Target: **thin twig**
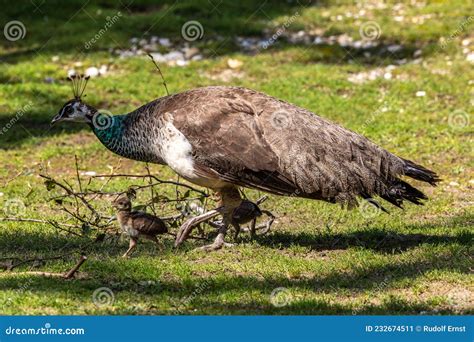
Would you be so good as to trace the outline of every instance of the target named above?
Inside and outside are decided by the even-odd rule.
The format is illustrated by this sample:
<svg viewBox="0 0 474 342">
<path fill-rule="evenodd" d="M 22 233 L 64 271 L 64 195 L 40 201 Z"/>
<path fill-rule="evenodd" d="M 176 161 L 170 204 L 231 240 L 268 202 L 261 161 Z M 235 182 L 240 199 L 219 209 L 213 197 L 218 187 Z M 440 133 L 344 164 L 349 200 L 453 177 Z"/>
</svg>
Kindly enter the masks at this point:
<svg viewBox="0 0 474 342">
<path fill-rule="evenodd" d="M 112 178 L 107 178 L 100 188 L 99 191 L 99 192 L 103 192 L 102 191 L 105 187 L 110 182 Z M 118 169 L 120 169 L 121 165 L 121 159 L 119 159 L 118 162 Z M 112 165 L 111 169 L 111 173 L 112 175 L 115 169 Z M 99 194 L 98 194 L 91 199 L 93 200 L 99 196 Z M 90 181 L 91 183 L 92 178 L 89 178 L 89 183 L 90 185 Z"/>
<path fill-rule="evenodd" d="M 44 258 L 33 258 L 27 259 L 20 261 L 17 263 L 12 265 L 9 269 L 9 271 L 13 270 L 15 268 L 27 263 L 34 262 L 50 260 L 56 260 L 61 259 L 68 255 L 72 254 L 73 253 L 68 253 L 68 254 L 57 256 L 50 257 Z"/>
<path fill-rule="evenodd" d="M 166 221 L 175 221 L 179 219 L 183 218 L 186 216 L 182 213 L 179 214 L 170 216 L 161 217 L 161 220 Z"/>
<path fill-rule="evenodd" d="M 83 251 L 87 248 L 95 243 L 95 241 L 91 241 L 82 246 L 79 246 L 77 250 L 76 250 L 59 255 L 47 257 L 40 257 L 30 258 L 22 260 L 20 258 L 16 257 L 4 257 L 0 259 L 1 260 L 21 260 L 15 264 L 13 264 L 7 269 L 10 270 L 10 271 L 17 267 L 27 263 L 44 261 L 53 260 L 63 259 L 68 256 L 72 255 L 78 252 L 79 251 Z"/>
<path fill-rule="evenodd" d="M 49 181 L 65 190 L 68 194 L 80 200 L 93 214 L 98 215 L 97 211 L 80 195 L 78 195 L 67 181 L 64 181 L 70 188 L 67 187 L 62 184 L 51 177 L 41 174 L 39 174 L 39 176 Z"/>
<path fill-rule="evenodd" d="M 184 187 L 201 194 L 205 197 L 206 197 L 210 196 L 203 191 L 195 188 L 189 185 L 182 183 L 179 182 L 162 180 L 155 176 L 151 175 L 142 175 L 120 174 L 114 174 L 112 175 L 97 175 L 91 176 L 92 178 L 107 177 L 113 178 L 117 177 L 138 178 L 145 178 L 150 177 L 155 180 L 158 184 L 169 184 L 176 185 Z"/>
<path fill-rule="evenodd" d="M 57 229 L 79 237 L 83 238 L 84 236 L 80 234 L 65 228 L 61 227 L 61 224 L 58 223 L 54 221 L 47 222 Z M 79 228 L 79 226 L 75 226 L 75 228 Z"/>
<path fill-rule="evenodd" d="M 5 187 L 11 182 L 22 175 L 24 172 L 25 171 L 21 171 L 18 173 L 10 179 L 6 180 L 3 185 L 3 187 Z"/>
<path fill-rule="evenodd" d="M 50 223 L 54 221 L 48 220 L 36 219 L 30 218 L 10 217 L 0 217 L 0 221 L 7 221 L 22 222 L 26 222 L 41 223 L 52 224 Z M 71 224 L 61 223 L 61 225 L 69 227 L 77 227 L 77 225 Z"/>
<path fill-rule="evenodd" d="M 200 240 L 209 241 L 209 239 L 201 237 L 190 235 L 186 238 L 189 239 L 193 239 Z M 176 238 L 176 234 L 174 233 L 168 232 L 165 234 L 170 235 Z"/>
<path fill-rule="evenodd" d="M 78 159 L 76 154 L 73 156 L 75 156 L 75 160 L 76 174 L 77 179 L 80 192 L 84 191 L 82 189 L 82 185 L 81 180 L 79 174 Z"/>
<path fill-rule="evenodd" d="M 151 54 L 149 53 L 148 55 L 151 59 L 158 71 L 162 79 L 163 83 L 164 86 L 167 94 L 169 97 L 169 93 L 165 79 L 162 73 L 160 68 L 156 62 Z"/>
</svg>

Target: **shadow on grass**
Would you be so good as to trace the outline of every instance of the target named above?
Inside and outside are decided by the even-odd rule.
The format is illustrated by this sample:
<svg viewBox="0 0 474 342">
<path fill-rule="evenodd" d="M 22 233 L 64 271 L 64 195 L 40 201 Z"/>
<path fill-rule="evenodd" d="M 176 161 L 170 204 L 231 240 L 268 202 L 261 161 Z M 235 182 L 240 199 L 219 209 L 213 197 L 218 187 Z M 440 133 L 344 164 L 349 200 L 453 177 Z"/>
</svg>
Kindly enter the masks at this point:
<svg viewBox="0 0 474 342">
<path fill-rule="evenodd" d="M 163 264 L 160 271 L 154 264 L 137 272 L 136 264 L 123 262 L 116 265 L 111 259 L 93 260 L 85 265 L 83 271 L 90 275 L 88 279 L 68 281 L 35 276 L 21 277 L 4 273 L 0 275 L 0 290 L 24 289 L 26 281 L 28 290 L 40 295 L 44 293 L 50 296 L 73 292 L 79 301 L 89 301 L 93 291 L 99 287 L 108 286 L 114 293 L 119 305 L 126 308 L 119 313 L 135 314 L 173 314 L 173 307 L 180 308 L 182 313 L 196 314 L 203 313 L 236 314 L 350 314 L 355 309 L 348 298 L 368 290 L 379 294 L 389 290 L 398 288 L 397 281 L 404 279 L 413 280 L 432 270 L 446 270 L 469 273 L 469 263 L 463 250 L 452 248 L 445 255 L 429 254 L 396 263 L 375 264 L 361 267 L 354 266 L 351 270 L 334 270 L 330 272 L 306 277 L 289 279 L 286 275 L 270 276 L 265 278 L 228 272 L 206 277 L 195 276 L 185 281 L 179 278 L 166 276 L 166 268 Z M 357 313 L 374 314 L 413 314 L 434 309 L 427 302 L 413 302 L 397 296 L 390 296 L 379 304 L 367 304 L 357 308 Z M 287 307 L 275 308 L 270 303 L 270 295 L 274 289 L 282 287 L 296 291 L 315 292 L 324 295 L 342 296 L 340 304 L 335 300 L 324 299 L 317 300 L 291 296 Z M 159 300 L 172 306 L 161 309 L 155 305 L 138 312 L 128 311 L 127 305 L 132 306 L 141 298 L 152 298 L 155 303 Z M 240 299 L 240 303 L 235 303 L 231 300 L 221 301 L 213 298 L 232 296 Z M 141 285 L 143 279 L 155 279 L 157 284 L 150 287 Z M 247 289 L 259 292 L 261 296 L 257 300 L 253 300 Z M 439 311 L 443 313 L 456 313 L 448 307 Z M 192 303 L 186 301 L 190 296 Z M 199 308 L 196 313 L 192 308 Z M 196 288 L 200 291 L 197 297 Z"/>
<path fill-rule="evenodd" d="M 344 234 L 326 234 L 318 235 L 306 233 L 297 233 L 293 234 L 284 232 L 275 232 L 267 237 L 259 237 L 257 241 L 261 245 L 273 248 L 287 248 L 294 245 L 309 247 L 313 250 L 319 251 L 324 250 L 336 250 L 356 247 L 373 250 L 378 252 L 395 253 L 400 253 L 414 247 L 425 244 L 436 245 L 455 243 L 466 245 L 472 244 L 474 235 L 470 232 L 466 232 L 455 236 L 451 235 L 408 234 L 404 234 L 376 229 L 361 231 Z M 420 226 L 414 226 L 414 228 L 420 228 Z"/>
<path fill-rule="evenodd" d="M 400 314 L 416 314 L 422 312 L 429 312 L 433 310 L 432 306 L 422 303 L 414 303 L 398 298 L 390 298 L 379 305 L 367 304 L 356 308 L 349 304 L 342 304 L 327 300 L 291 300 L 287 305 L 280 307 L 273 307 L 271 303 L 264 305 L 259 305 L 255 303 L 226 303 L 224 307 L 221 302 L 201 300 L 196 307 L 220 308 L 220 314 L 244 315 L 358 315 L 383 315 L 389 314 L 393 315 Z M 453 314 L 451 309 L 438 310 L 438 314 Z M 187 312 L 183 314 L 193 314 L 192 309 Z M 156 314 L 162 314 L 162 312 L 156 312 Z"/>
<path fill-rule="evenodd" d="M 297 232 L 293 233 L 274 231 L 264 236 L 257 236 L 257 242 L 262 246 L 278 249 L 287 248 L 294 246 L 310 247 L 313 251 L 335 250 L 346 249 L 355 247 L 385 253 L 401 253 L 415 247 L 427 244 L 432 246 L 456 244 L 468 247 L 473 245 L 474 239 L 474 233 L 467 230 L 462 230 L 455 235 L 440 234 L 442 235 L 417 233 L 411 234 L 403 234 L 393 231 L 376 228 L 365 229 L 344 233 L 313 233 L 315 234 Z M 65 250 L 77 248 L 85 243 L 90 244 L 91 240 L 87 238 L 80 238 L 72 236 L 41 234 L 38 230 L 17 232 L 11 234 L 6 230 L 0 232 L 0 247 L 1 255 L 24 253 L 28 255 L 32 253 L 58 249 Z M 418 224 L 407 226 L 408 230 L 428 230 L 443 227 L 447 230 L 457 227 L 470 227 L 473 219 L 471 215 L 461 215 L 463 216 L 452 217 L 442 222 L 434 222 L 422 225 Z M 92 245 L 91 252 L 113 256 L 118 252 L 117 243 L 112 243 L 115 247 L 111 249 L 110 244 L 98 242 Z M 196 245 L 193 241 L 187 247 L 172 251 L 179 253 L 186 253 Z M 171 249 L 173 242 L 169 237 L 163 240 L 167 248 Z"/>
<path fill-rule="evenodd" d="M 188 264 L 193 262 L 186 258 L 187 251 L 197 245 L 188 243 L 185 249 L 176 251 L 172 249 L 172 238 L 163 239 L 164 251 L 158 251 L 153 243 L 141 243 L 136 253 L 142 257 L 149 258 L 149 263 L 142 260 L 124 260 L 119 258 L 126 248 L 125 239 L 118 243 L 97 243 L 90 245 L 91 239 L 47 234 L 41 234 L 38 230 L 17 232 L 0 231 L 0 257 L 11 256 L 22 258 L 51 256 L 76 251 L 54 266 L 65 271 L 75 263 L 81 246 L 89 246 L 82 251 L 90 258 L 81 270 L 89 276 L 85 279 L 68 281 L 30 275 L 18 277 L 15 273 L 0 272 L 0 290 L 22 289 L 26 286 L 37 294 L 46 293 L 50 296 L 72 292 L 81 300 L 88 300 L 95 289 L 103 286 L 110 287 L 118 297 L 125 300 L 118 312 L 122 314 L 176 314 L 176 309 L 154 305 L 144 311 L 126 309 L 137 295 L 179 305 L 190 296 L 194 298 L 191 309 L 186 306 L 179 312 L 190 314 L 202 313 L 209 314 L 353 314 L 413 314 L 433 311 L 433 304 L 423 301 L 411 301 L 399 296 L 388 296 L 379 304 L 370 303 L 355 307 L 346 297 L 371 291 L 379 294 L 400 287 L 400 282 L 411 282 L 431 271 L 447 271 L 466 274 L 470 273 L 470 252 L 472 248 L 473 234 L 458 228 L 470 225 L 472 217 L 467 215 L 452 218 L 441 224 L 435 222 L 427 225 L 413 225 L 413 230 L 436 228 L 442 225 L 448 229 L 458 227 L 455 235 L 405 234 L 375 229 L 321 236 L 308 234 L 275 232 L 268 236 L 259 237 L 259 244 L 272 248 L 284 248 L 294 245 L 310 246 L 315 250 L 345 249 L 355 247 L 380 252 L 392 253 L 393 257 L 383 262 L 371 262 L 369 255 L 366 263 L 355 263 L 348 269 L 345 263 L 340 270 L 335 266 L 321 272 L 313 272 L 309 269 L 310 275 L 289 278 L 286 274 L 261 276 L 229 270 L 204 277 L 198 273 L 192 276 L 178 275 L 169 276 L 166 264 L 155 260 L 162 257 L 167 260 L 184 257 L 183 263 Z M 268 299 L 274 288 L 284 287 L 289 290 L 320 293 L 324 296 L 342 296 L 341 303 L 336 300 L 295 298 L 287 307 L 276 308 L 261 299 L 249 301 L 245 288 L 258 292 Z M 398 258 L 395 254 L 423 245 L 427 248 L 409 258 Z M 458 314 L 459 308 L 435 305 L 439 313 Z M 238 304 L 231 301 L 221 302 L 213 298 L 229 295 L 241 298 Z M 145 280 L 154 279 L 157 285 L 145 287 L 140 284 Z M 443 252 L 431 252 L 431 247 L 444 245 Z M 200 296 L 195 296 L 196 289 L 200 289 Z M 113 314 L 118 311 L 105 312 Z M 196 313 L 193 308 L 199 308 Z"/>
<path fill-rule="evenodd" d="M 133 37 L 141 38 L 155 35 L 182 41 L 181 31 L 182 25 L 191 20 L 199 22 L 203 29 L 203 39 L 220 36 L 225 38 L 238 35 L 259 35 L 268 22 L 274 18 L 284 15 L 290 16 L 303 7 L 315 5 L 322 7 L 326 6 L 325 1 L 315 1 L 301 0 L 293 2 L 283 2 L 276 0 L 243 0 L 238 2 L 198 0 L 187 1 L 163 0 L 158 3 L 153 0 L 102 1 L 98 2 L 72 0 L 67 2 L 52 0 L 38 4 L 27 2 L 13 6 L 4 6 L 0 18 L 4 22 L 14 19 L 22 21 L 27 30 L 23 39 L 12 41 L 4 40 L 0 42 L 6 49 L 19 47 L 25 50 L 34 49 L 35 53 L 56 53 L 60 52 L 77 53 L 106 50 L 111 47 L 125 48 L 129 46 L 129 40 Z M 3 58 L 11 62 L 23 57 L 14 52 L 12 56 L 4 53 Z M 99 32 L 100 36 L 90 48 L 85 49 L 85 43 L 96 37 Z M 116 15 L 121 14 L 115 22 L 104 30 L 104 25 Z"/>
<path fill-rule="evenodd" d="M 10 117 L 0 116 L 0 128 L 4 127 L 8 128 L 11 125 L 11 129 L 7 129 L 5 133 L 0 134 L 0 145 L 2 149 L 8 150 L 21 148 L 22 144 L 28 142 L 28 140 L 33 139 L 58 136 L 63 133 L 76 133 L 81 131 L 88 132 L 92 131 L 88 126 L 83 124 L 65 125 L 50 127 L 50 121 L 54 115 L 46 115 L 42 113 L 29 113 L 25 115 L 16 122 L 11 124 L 12 116 Z"/>
<path fill-rule="evenodd" d="M 252 277 L 238 277 L 209 280 L 211 288 L 232 290 L 231 289 L 250 286 L 255 289 L 264 289 L 282 286 L 295 286 L 327 291 L 336 288 L 358 289 L 360 290 L 380 287 L 380 283 L 392 282 L 401 278 L 414 278 L 428 271 L 448 269 L 466 273 L 470 272 L 467 254 L 472 246 L 473 234 L 467 231 L 462 231 L 456 235 L 399 234 L 392 232 L 373 229 L 353 233 L 330 235 L 323 237 L 306 234 L 290 234 L 278 233 L 259 239 L 261 244 L 274 248 L 288 247 L 295 244 L 313 247 L 317 250 L 343 249 L 357 247 L 380 252 L 400 253 L 414 247 L 423 245 L 434 246 L 449 246 L 445 252 L 451 255 L 437 255 L 426 253 L 419 259 L 412 259 L 397 263 L 364 267 L 355 267 L 350 271 L 333 272 L 329 274 L 308 279 L 289 279 L 285 276 L 273 278 L 260 279 Z M 93 257 L 88 264 L 94 264 L 94 268 L 100 265 L 100 274 L 108 274 L 108 270 L 118 278 L 125 277 L 117 273 L 117 265 L 113 263 L 114 258 L 122 254 L 126 247 L 126 241 L 111 244 L 99 243 L 90 245 L 91 239 L 48 234 L 44 235 L 37 232 L 10 233 L 4 229 L 0 234 L 0 249 L 4 258 L 8 255 L 27 258 L 36 255 L 45 256 L 79 250 L 80 246 L 91 245 L 84 252 Z M 196 283 L 175 283 L 164 279 L 164 286 L 180 291 L 191 291 Z M 154 257 L 158 252 L 154 244 L 141 243 L 138 253 L 148 253 Z M 173 239 L 164 239 L 165 250 L 161 252 L 169 255 L 177 253 L 171 248 Z M 446 226 L 469 222 L 470 217 L 459 217 L 448 222 Z M 179 250 L 176 257 L 184 256 L 189 251 Z M 102 263 L 96 258 L 105 260 Z M 133 272 L 127 276 L 133 276 Z"/>
</svg>

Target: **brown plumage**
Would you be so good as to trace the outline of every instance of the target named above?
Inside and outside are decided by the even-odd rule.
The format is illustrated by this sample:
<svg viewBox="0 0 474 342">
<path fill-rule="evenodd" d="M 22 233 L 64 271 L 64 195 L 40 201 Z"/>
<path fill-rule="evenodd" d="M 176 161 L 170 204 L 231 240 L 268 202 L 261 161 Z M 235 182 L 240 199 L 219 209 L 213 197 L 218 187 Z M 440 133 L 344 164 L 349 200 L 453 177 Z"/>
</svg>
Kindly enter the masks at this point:
<svg viewBox="0 0 474 342">
<path fill-rule="evenodd" d="M 258 217 L 262 216 L 262 212 L 256 203 L 254 203 L 248 200 L 242 200 L 239 206 L 233 210 L 232 215 L 232 220 L 231 222 L 234 227 L 235 231 L 234 240 L 237 239 L 241 229 L 241 225 L 245 224 L 250 222 L 250 229 L 251 239 L 255 238 L 256 222 Z"/>
<path fill-rule="evenodd" d="M 262 212 L 258 206 L 258 205 L 248 200 L 242 200 L 239 207 L 235 208 L 232 214 L 232 219 L 235 223 L 241 225 L 250 222 L 258 217 L 262 216 Z"/>
<path fill-rule="evenodd" d="M 113 201 L 112 205 L 117 211 L 117 219 L 122 229 L 130 238 L 130 244 L 129 248 L 123 256 L 126 257 L 131 253 L 136 246 L 139 237 L 144 237 L 158 243 L 156 235 L 169 232 L 166 225 L 160 218 L 143 212 L 131 211 L 131 202 L 128 197 L 122 196 Z"/>
<path fill-rule="evenodd" d="M 171 122 L 191 143 L 195 172 L 198 176 L 194 181 L 199 184 L 204 178 L 204 185 L 217 189 L 233 184 L 263 190 L 271 193 L 316 199 L 353 206 L 357 203 L 357 196 L 368 198 L 378 195 L 399 207 L 405 199 L 420 205 L 425 195 L 399 178 L 404 175 L 435 185 L 440 180 L 435 173 L 412 162 L 396 156 L 380 147 L 364 137 L 316 115 L 307 110 L 253 90 L 235 87 L 208 87 L 195 89 L 159 99 L 137 110 L 136 119 L 150 123 L 157 119 L 161 122 Z"/>
</svg>

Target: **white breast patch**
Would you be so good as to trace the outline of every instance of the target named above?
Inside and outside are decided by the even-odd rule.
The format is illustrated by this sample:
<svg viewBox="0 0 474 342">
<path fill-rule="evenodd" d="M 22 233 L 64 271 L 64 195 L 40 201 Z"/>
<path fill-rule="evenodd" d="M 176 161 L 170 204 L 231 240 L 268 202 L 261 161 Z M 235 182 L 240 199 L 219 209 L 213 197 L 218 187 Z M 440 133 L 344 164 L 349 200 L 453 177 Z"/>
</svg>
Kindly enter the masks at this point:
<svg viewBox="0 0 474 342">
<path fill-rule="evenodd" d="M 190 143 L 186 138 L 170 121 L 166 120 L 161 127 L 160 131 L 161 135 L 161 154 L 167 165 L 180 175 L 191 180 L 196 177 L 194 170 L 194 162 L 192 156 L 192 147 Z"/>
</svg>

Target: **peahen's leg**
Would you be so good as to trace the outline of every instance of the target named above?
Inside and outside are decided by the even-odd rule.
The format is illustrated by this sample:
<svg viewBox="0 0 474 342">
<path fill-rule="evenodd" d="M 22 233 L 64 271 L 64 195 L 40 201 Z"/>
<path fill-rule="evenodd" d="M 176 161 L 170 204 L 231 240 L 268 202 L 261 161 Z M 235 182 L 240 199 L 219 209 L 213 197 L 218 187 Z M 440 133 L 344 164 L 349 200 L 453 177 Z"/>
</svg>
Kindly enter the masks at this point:
<svg viewBox="0 0 474 342">
<path fill-rule="evenodd" d="M 191 232 L 192 228 L 198 224 L 220 214 L 223 216 L 223 224 L 219 226 L 218 233 L 213 243 L 209 245 L 201 247 L 200 250 L 210 251 L 219 249 L 225 246 L 232 246 L 229 244 L 225 243 L 224 239 L 229 225 L 232 221 L 232 214 L 235 208 L 237 208 L 242 202 L 238 189 L 234 187 L 229 187 L 218 190 L 220 208 L 213 210 L 194 218 L 184 223 L 177 235 L 175 246 L 177 246 L 182 243 Z"/>
<path fill-rule="evenodd" d="M 233 214 L 235 209 L 241 205 L 242 201 L 239 190 L 234 187 L 228 187 L 230 188 L 221 189 L 219 193 L 220 196 L 221 212 L 223 216 L 223 222 L 222 226 L 218 229 L 218 234 L 212 244 L 201 247 L 200 250 L 209 251 L 217 250 L 225 246 L 232 246 L 232 244 L 226 243 L 224 241 L 229 225 L 234 224 Z"/>
</svg>

